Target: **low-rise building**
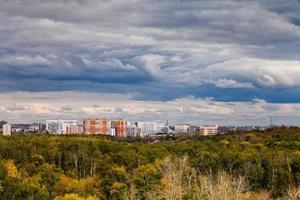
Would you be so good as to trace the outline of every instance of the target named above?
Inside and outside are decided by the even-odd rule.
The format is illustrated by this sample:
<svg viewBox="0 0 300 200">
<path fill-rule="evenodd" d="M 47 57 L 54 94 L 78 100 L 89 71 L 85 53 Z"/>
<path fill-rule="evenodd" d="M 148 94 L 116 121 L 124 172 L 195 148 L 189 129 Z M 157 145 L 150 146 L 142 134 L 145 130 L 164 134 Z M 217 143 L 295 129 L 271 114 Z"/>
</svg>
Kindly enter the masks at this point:
<svg viewBox="0 0 300 200">
<path fill-rule="evenodd" d="M 214 135 L 218 134 L 218 125 L 214 124 L 216 125 L 203 125 L 199 126 L 200 134 L 203 135 Z"/>
<path fill-rule="evenodd" d="M 21 123 L 23 124 L 12 124 L 11 127 L 12 129 L 12 133 L 22 134 L 27 133 L 29 133 L 29 130 L 30 124 L 25 124 Z"/>
</svg>

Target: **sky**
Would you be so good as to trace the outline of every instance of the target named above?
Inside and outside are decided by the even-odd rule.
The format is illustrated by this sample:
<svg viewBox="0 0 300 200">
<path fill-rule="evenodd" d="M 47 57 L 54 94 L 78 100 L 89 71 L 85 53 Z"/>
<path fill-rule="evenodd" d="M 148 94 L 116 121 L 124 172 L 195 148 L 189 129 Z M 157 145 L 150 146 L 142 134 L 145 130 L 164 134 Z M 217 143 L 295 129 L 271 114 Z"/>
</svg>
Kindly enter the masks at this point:
<svg viewBox="0 0 300 200">
<path fill-rule="evenodd" d="M 22 122 L 44 121 L 48 119 L 82 119 L 91 117 L 124 118 L 129 120 L 146 121 L 168 120 L 172 123 L 239 125 L 268 125 L 271 115 L 275 124 L 300 125 L 300 0 L 294 0 L 163 0 L 7 0 L 0 0 L 0 118 L 13 123 Z"/>
</svg>

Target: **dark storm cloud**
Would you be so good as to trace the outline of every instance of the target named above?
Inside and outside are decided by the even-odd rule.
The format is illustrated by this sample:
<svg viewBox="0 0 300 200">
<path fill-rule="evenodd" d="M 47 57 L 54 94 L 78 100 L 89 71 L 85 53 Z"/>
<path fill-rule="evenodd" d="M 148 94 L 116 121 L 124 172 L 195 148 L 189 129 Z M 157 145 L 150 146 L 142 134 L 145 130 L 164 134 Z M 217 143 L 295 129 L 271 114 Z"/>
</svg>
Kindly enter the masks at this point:
<svg viewBox="0 0 300 200">
<path fill-rule="evenodd" d="M 121 93 L 135 93 L 134 98 L 146 100 L 152 99 L 170 100 L 191 95 L 200 98 L 211 97 L 221 101 L 250 101 L 255 98 L 264 99 L 271 102 L 300 102 L 299 92 L 300 84 L 300 53 L 299 1 L 253 1 L 191 1 L 169 0 L 165 1 L 133 0 L 98 1 L 94 0 L 77 1 L 59 0 L 47 1 L 37 0 L 17 1 L 0 0 L 0 91 L 61 91 L 68 90 Z"/>
</svg>

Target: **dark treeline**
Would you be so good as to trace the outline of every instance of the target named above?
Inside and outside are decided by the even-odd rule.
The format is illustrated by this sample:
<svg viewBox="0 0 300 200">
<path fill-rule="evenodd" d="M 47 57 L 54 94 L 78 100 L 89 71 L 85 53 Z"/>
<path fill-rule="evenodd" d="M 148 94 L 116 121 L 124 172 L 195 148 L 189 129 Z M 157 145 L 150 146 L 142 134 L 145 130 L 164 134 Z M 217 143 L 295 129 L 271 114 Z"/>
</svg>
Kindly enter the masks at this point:
<svg viewBox="0 0 300 200">
<path fill-rule="evenodd" d="M 242 193 L 247 193 L 248 197 L 235 195 L 235 198 L 228 197 L 227 199 L 257 199 L 256 195 L 263 193 L 271 198 L 284 198 L 288 195 L 289 189 L 294 188 L 299 192 L 300 178 L 300 128 L 282 128 L 259 132 L 245 132 L 226 135 L 205 137 L 194 134 L 188 135 L 174 139 L 152 142 L 140 140 L 124 140 L 120 141 L 98 136 L 69 136 L 37 135 L 0 137 L 0 199 L 87 199 L 219 199 L 212 196 L 200 197 L 199 189 L 197 180 L 204 180 L 203 177 L 213 177 L 205 179 L 207 184 L 216 181 L 221 184 L 218 175 L 222 174 L 230 180 L 241 177 L 248 186 Z M 171 192 L 177 192 L 172 197 Z M 175 182 L 179 178 L 179 183 Z"/>
</svg>

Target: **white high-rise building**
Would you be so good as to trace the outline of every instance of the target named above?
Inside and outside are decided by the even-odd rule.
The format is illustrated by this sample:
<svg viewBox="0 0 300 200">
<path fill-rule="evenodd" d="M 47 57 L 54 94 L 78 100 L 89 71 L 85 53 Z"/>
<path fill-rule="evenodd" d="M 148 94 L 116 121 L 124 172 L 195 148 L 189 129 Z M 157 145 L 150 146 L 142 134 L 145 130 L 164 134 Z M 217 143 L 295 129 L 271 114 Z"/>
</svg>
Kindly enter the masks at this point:
<svg viewBox="0 0 300 200">
<path fill-rule="evenodd" d="M 7 124 L 9 123 L 3 125 L 3 135 L 6 136 L 10 136 L 11 135 L 11 131 L 12 129 L 11 124 Z"/>
<path fill-rule="evenodd" d="M 138 137 L 140 132 L 139 128 L 134 124 L 133 125 L 127 126 L 127 133 L 128 137 Z"/>
<path fill-rule="evenodd" d="M 78 121 L 76 120 L 47 120 L 46 123 L 46 130 L 51 133 L 62 134 L 67 134 L 67 127 L 78 126 Z"/>
<path fill-rule="evenodd" d="M 135 122 L 136 126 L 139 130 L 139 136 L 141 137 L 145 137 L 149 135 L 158 133 L 159 132 L 158 123 L 156 122 Z"/>
<path fill-rule="evenodd" d="M 168 133 L 168 128 L 166 123 L 162 122 L 158 122 L 157 124 L 158 128 L 158 132 L 161 133 Z"/>
</svg>

